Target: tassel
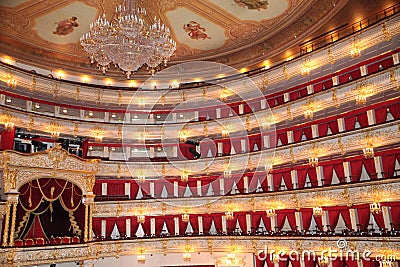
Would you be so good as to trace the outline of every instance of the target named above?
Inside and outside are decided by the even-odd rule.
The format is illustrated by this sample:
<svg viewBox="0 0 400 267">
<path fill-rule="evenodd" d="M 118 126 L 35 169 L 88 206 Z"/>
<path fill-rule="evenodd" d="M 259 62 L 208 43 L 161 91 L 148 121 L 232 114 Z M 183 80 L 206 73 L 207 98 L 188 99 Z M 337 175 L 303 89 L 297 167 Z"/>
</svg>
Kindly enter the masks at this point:
<svg viewBox="0 0 400 267">
<path fill-rule="evenodd" d="M 51 212 L 50 217 L 50 222 L 53 222 L 52 216 L 53 210 L 52 202 L 50 202 L 50 214 Z"/>
<path fill-rule="evenodd" d="M 31 192 L 32 188 L 30 184 L 29 191 L 29 197 L 28 201 L 29 203 L 29 207 L 32 207 L 32 205 Z"/>
<path fill-rule="evenodd" d="M 53 197 L 55 189 L 54 187 L 51 187 L 51 200 L 53 200 Z"/>
<path fill-rule="evenodd" d="M 72 182 L 71 193 L 71 205 L 73 208 L 74 204 L 73 196 L 74 192 L 74 185 Z"/>
</svg>

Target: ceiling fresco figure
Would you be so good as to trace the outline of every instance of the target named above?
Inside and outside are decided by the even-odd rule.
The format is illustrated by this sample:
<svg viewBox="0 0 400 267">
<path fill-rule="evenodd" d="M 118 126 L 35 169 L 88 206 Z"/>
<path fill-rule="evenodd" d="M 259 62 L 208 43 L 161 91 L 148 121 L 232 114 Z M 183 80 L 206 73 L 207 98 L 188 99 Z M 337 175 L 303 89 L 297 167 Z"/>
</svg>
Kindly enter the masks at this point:
<svg viewBox="0 0 400 267">
<path fill-rule="evenodd" d="M 252 10 L 256 9 L 260 11 L 262 9 L 267 9 L 269 4 L 268 1 L 269 0 L 235 0 L 235 3 L 242 7 L 246 7 L 251 10 Z"/>
<path fill-rule="evenodd" d="M 201 27 L 200 23 L 194 21 L 190 21 L 190 22 L 184 25 L 183 28 L 188 34 L 188 36 L 192 39 L 198 40 L 201 39 L 205 40 L 206 39 L 212 39 L 205 33 L 206 29 L 203 27 Z"/>
<path fill-rule="evenodd" d="M 73 17 L 66 19 L 63 20 L 55 23 L 57 26 L 57 27 L 53 32 L 53 34 L 65 36 L 74 31 L 74 27 L 78 27 L 79 25 L 77 21 L 77 17 L 73 16 Z"/>
</svg>

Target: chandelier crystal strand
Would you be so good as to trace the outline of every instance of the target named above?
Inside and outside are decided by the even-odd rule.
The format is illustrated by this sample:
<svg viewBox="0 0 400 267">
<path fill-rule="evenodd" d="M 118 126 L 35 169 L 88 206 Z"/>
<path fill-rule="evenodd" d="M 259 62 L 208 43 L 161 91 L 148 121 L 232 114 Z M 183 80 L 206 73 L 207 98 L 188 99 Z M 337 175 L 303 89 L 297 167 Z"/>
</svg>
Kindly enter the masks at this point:
<svg viewBox="0 0 400 267">
<path fill-rule="evenodd" d="M 89 32 L 85 34 L 81 37 L 80 42 L 85 51 L 90 55 L 92 63 L 97 62 L 99 68 L 104 74 L 109 68 L 110 63 L 113 63 L 126 73 L 128 80 L 131 75 L 145 64 L 153 75 L 158 66 L 163 63 L 165 67 L 170 58 L 176 50 L 176 43 L 171 37 L 169 28 L 160 21 L 154 18 L 154 24 L 148 25 L 143 18 L 147 15 L 145 8 L 137 7 L 135 0 L 132 1 L 125 1 L 123 5 L 116 6 L 114 20 L 110 23 L 104 14 L 91 24 Z"/>
</svg>

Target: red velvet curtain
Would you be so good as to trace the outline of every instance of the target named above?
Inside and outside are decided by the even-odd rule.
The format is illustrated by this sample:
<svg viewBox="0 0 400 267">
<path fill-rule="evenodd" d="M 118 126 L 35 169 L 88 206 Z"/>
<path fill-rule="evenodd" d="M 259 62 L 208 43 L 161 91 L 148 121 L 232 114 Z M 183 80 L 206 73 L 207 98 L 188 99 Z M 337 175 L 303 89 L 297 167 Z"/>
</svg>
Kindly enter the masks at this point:
<svg viewBox="0 0 400 267">
<path fill-rule="evenodd" d="M 378 108 L 374 110 L 375 114 L 375 118 L 376 124 L 382 123 L 386 122 L 387 116 L 387 110 L 388 108 L 386 107 L 382 107 L 384 108 Z"/>
<path fill-rule="evenodd" d="M 389 105 L 389 110 L 392 115 L 394 118 L 395 119 L 399 119 L 400 117 L 400 104 L 398 103 L 390 106 Z"/>
<path fill-rule="evenodd" d="M 347 131 L 354 130 L 355 128 L 356 116 L 352 116 L 344 118 L 345 130 Z"/>
<path fill-rule="evenodd" d="M 237 220 L 239 223 L 239 225 L 243 233 L 245 233 L 247 231 L 246 214 L 245 212 L 239 212 L 235 215 L 237 219 Z"/>
<path fill-rule="evenodd" d="M 145 218 L 145 222 L 141 224 L 142 226 L 142 228 L 146 236 L 150 236 L 151 234 L 151 225 L 150 218 L 151 220 L 150 216 L 146 216 Z"/>
<path fill-rule="evenodd" d="M 137 216 L 133 216 L 131 217 L 130 218 L 130 225 L 131 237 L 135 237 L 139 226 L 139 223 L 137 219 Z"/>
<path fill-rule="evenodd" d="M 189 220 L 192 227 L 194 233 L 197 234 L 199 233 L 199 226 L 198 219 L 199 215 L 195 214 L 191 214 Z"/>
<path fill-rule="evenodd" d="M 313 213 L 312 209 L 301 209 L 302 222 L 303 226 L 303 230 L 308 231 L 309 231 L 311 224 Z"/>
<path fill-rule="evenodd" d="M 135 182 L 130 182 L 130 199 L 136 199 L 139 189 L 139 185 Z"/>
<path fill-rule="evenodd" d="M 381 158 L 382 166 L 384 174 L 384 178 L 388 178 L 393 177 L 395 168 L 395 164 L 396 156 L 391 154 L 387 155 L 382 155 Z"/>
<path fill-rule="evenodd" d="M 210 179 L 205 178 L 201 179 L 201 188 L 202 196 L 206 196 L 207 193 L 209 188 L 210 184 L 212 181 L 211 179 Z"/>
<path fill-rule="evenodd" d="M 125 237 L 126 235 L 126 219 L 128 218 L 124 217 L 120 217 L 116 219 L 116 222 L 119 234 L 120 234 L 120 237 Z"/>
<path fill-rule="evenodd" d="M 356 182 L 360 181 L 362 170 L 362 159 L 358 159 L 360 160 L 351 160 L 350 162 L 351 176 L 351 180 L 352 182 Z"/>
<path fill-rule="evenodd" d="M 367 112 L 366 111 L 362 113 L 356 115 L 357 119 L 357 120 L 359 123 L 361 127 L 367 127 L 369 125 L 368 120 Z"/>
<path fill-rule="evenodd" d="M 266 213 L 263 211 L 259 212 L 253 212 L 251 215 L 251 222 L 252 224 L 251 227 L 254 234 L 258 229 L 261 221 L 262 215 L 262 213 Z"/>
<path fill-rule="evenodd" d="M 390 208 L 390 212 L 392 217 L 392 221 L 393 227 L 395 230 L 400 230 L 400 202 L 395 202 L 397 203 L 391 203 L 389 204 Z"/>
<path fill-rule="evenodd" d="M 125 190 L 124 183 L 122 183 L 119 181 L 112 181 L 107 182 L 107 195 L 116 196 L 120 196 L 125 195 Z"/>
<path fill-rule="evenodd" d="M 208 234 L 210 230 L 212 223 L 212 215 L 208 214 L 204 214 L 206 215 L 202 215 L 203 223 L 203 232 L 206 234 Z"/>
<path fill-rule="evenodd" d="M 379 213 L 372 213 L 375 221 L 379 227 L 380 228 L 382 229 L 385 228 L 384 220 L 383 215 L 381 212 Z"/>
<path fill-rule="evenodd" d="M 238 154 L 242 153 L 241 142 L 241 140 L 239 139 L 233 139 L 232 138 L 231 143 L 234 149 L 236 154 Z"/>
<path fill-rule="evenodd" d="M 366 159 L 364 157 L 363 162 L 363 164 L 371 180 L 373 180 L 377 179 L 377 175 L 376 170 L 374 158 L 370 158 Z"/>
<path fill-rule="evenodd" d="M 333 165 L 324 165 L 322 166 L 324 181 L 324 185 L 331 185 L 333 176 Z"/>
<path fill-rule="evenodd" d="M 370 209 L 368 204 L 364 204 L 362 205 L 358 205 L 354 207 L 358 210 L 357 211 L 359 225 L 359 229 L 362 231 L 366 231 L 368 228 L 370 217 Z"/>
<path fill-rule="evenodd" d="M 223 145 L 222 154 L 225 155 L 230 155 L 231 149 L 231 143 L 229 139 L 225 140 L 224 139 L 222 143 Z"/>
<path fill-rule="evenodd" d="M 162 180 L 155 180 L 154 183 L 154 194 L 156 198 L 162 197 L 161 196 L 164 185 L 164 181 Z"/>
<path fill-rule="evenodd" d="M 328 209 L 328 214 L 330 229 L 333 230 L 335 229 L 338 223 L 340 214 L 340 210 L 338 209 Z"/>
<path fill-rule="evenodd" d="M 218 232 L 222 232 L 222 215 L 224 214 L 213 214 L 213 219 L 215 227 L 217 231 Z"/>
<path fill-rule="evenodd" d="M 90 140 L 86 139 L 82 142 L 82 157 L 85 158 L 87 157 L 87 154 L 89 145 L 89 141 Z"/>
<path fill-rule="evenodd" d="M 92 228 L 94 233 L 96 237 L 101 237 L 101 226 L 102 218 L 93 218 L 92 221 Z"/>
<path fill-rule="evenodd" d="M 164 222 L 165 220 L 163 216 L 156 216 L 154 217 L 155 219 L 155 235 L 158 236 L 159 236 L 163 228 Z"/>
<path fill-rule="evenodd" d="M 281 132 L 277 134 L 277 141 L 276 146 L 278 146 L 278 140 L 280 140 L 282 144 L 282 145 L 286 145 L 288 144 L 288 140 L 287 133 L 286 131 L 282 132 Z"/>
<path fill-rule="evenodd" d="M 269 231 L 272 231 L 273 230 L 271 224 L 271 218 L 267 216 L 265 212 L 262 212 L 261 215 L 265 228 Z"/>
<path fill-rule="evenodd" d="M 182 216 L 179 216 L 179 233 L 180 235 L 184 235 L 186 231 L 188 223 L 189 222 L 186 222 L 182 220 Z M 190 218 L 193 215 L 189 215 L 189 220 Z"/>
<path fill-rule="evenodd" d="M 116 222 L 116 218 L 105 218 L 106 224 L 106 229 L 105 236 L 106 238 L 110 238 Z"/>
<path fill-rule="evenodd" d="M 166 216 L 165 217 L 165 221 L 168 231 L 170 235 L 175 235 L 175 223 L 174 216 L 168 215 Z"/>
<path fill-rule="evenodd" d="M 5 150 L 12 150 L 14 147 L 14 142 L 15 128 L 11 129 L 13 130 L 5 130 L 0 133 L 1 136 L 0 149 Z"/>
</svg>

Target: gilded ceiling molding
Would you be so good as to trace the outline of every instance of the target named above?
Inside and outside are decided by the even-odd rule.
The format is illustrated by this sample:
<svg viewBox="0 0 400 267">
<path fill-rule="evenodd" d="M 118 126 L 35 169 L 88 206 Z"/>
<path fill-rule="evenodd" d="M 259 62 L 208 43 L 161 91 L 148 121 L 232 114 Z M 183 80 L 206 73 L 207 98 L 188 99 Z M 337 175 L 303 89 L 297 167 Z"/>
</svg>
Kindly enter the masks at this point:
<svg viewBox="0 0 400 267">
<path fill-rule="evenodd" d="M 321 207 L 348 206 L 378 202 L 394 202 L 400 200 L 398 193 L 400 189 L 400 179 L 394 179 L 378 180 L 355 184 L 343 184 L 339 186 L 333 186 L 321 188 L 313 188 L 291 191 L 270 192 L 266 193 L 242 195 L 228 195 L 221 197 L 196 197 L 173 199 L 175 198 L 164 198 L 140 200 L 96 202 L 92 217 L 110 217 L 133 216 L 144 214 L 151 216 L 163 215 L 198 214 L 223 213 L 229 210 L 235 212 L 264 211 L 268 209 L 273 209 L 277 210 L 286 209 L 295 209 Z"/>
<path fill-rule="evenodd" d="M 301 58 L 289 62 L 283 67 L 287 70 L 283 73 L 282 68 L 275 68 L 267 70 L 260 74 L 251 77 L 252 81 L 262 89 L 266 77 L 268 75 L 268 87 L 265 91 L 268 93 L 275 93 L 269 88 L 273 88 L 286 81 L 287 76 L 292 77 L 302 75 L 303 65 L 303 59 Z M 331 56 L 337 60 L 350 57 L 351 45 L 351 40 L 355 37 L 352 36 L 326 48 L 312 52 L 309 56 L 310 61 L 309 66 L 311 72 L 314 70 L 332 63 Z M 367 48 L 387 42 L 387 38 L 382 30 L 382 26 L 380 24 L 370 29 L 367 29 L 365 33 L 356 35 L 360 38 L 361 52 Z M 102 89 L 102 94 L 101 103 L 118 103 L 124 105 L 132 104 L 136 104 L 131 102 L 136 93 L 127 91 L 120 92 L 113 90 Z M 97 88 L 81 86 L 80 88 L 79 101 L 97 102 Z M 57 81 L 59 88 L 58 94 L 64 98 L 75 98 L 76 94 L 76 86 L 71 84 Z M 386 20 L 386 28 L 390 35 L 394 37 L 400 34 L 400 17 L 398 16 Z M 170 90 L 164 97 L 164 105 L 177 104 L 181 103 L 180 90 Z M 32 74 L 14 74 L 19 86 L 31 89 Z M 43 95 L 48 95 L 48 86 L 49 80 L 43 80 L 37 77 L 34 90 Z M 162 93 L 164 95 L 164 90 L 146 91 L 146 103 L 156 103 L 156 99 L 160 99 Z M 187 95 L 189 99 L 203 97 L 203 88 L 189 90 Z M 219 95 L 221 89 L 220 86 L 207 87 L 207 96 Z M 233 91 L 240 93 L 245 89 L 240 86 L 234 86 L 241 83 L 236 80 L 232 83 L 228 83 L 225 85 L 231 87 Z M 10 71 L 2 66 L 2 75 L 8 75 Z M 331 57 L 326 56 L 329 50 Z M 25 91 L 20 92 L 23 96 Z"/>
</svg>

